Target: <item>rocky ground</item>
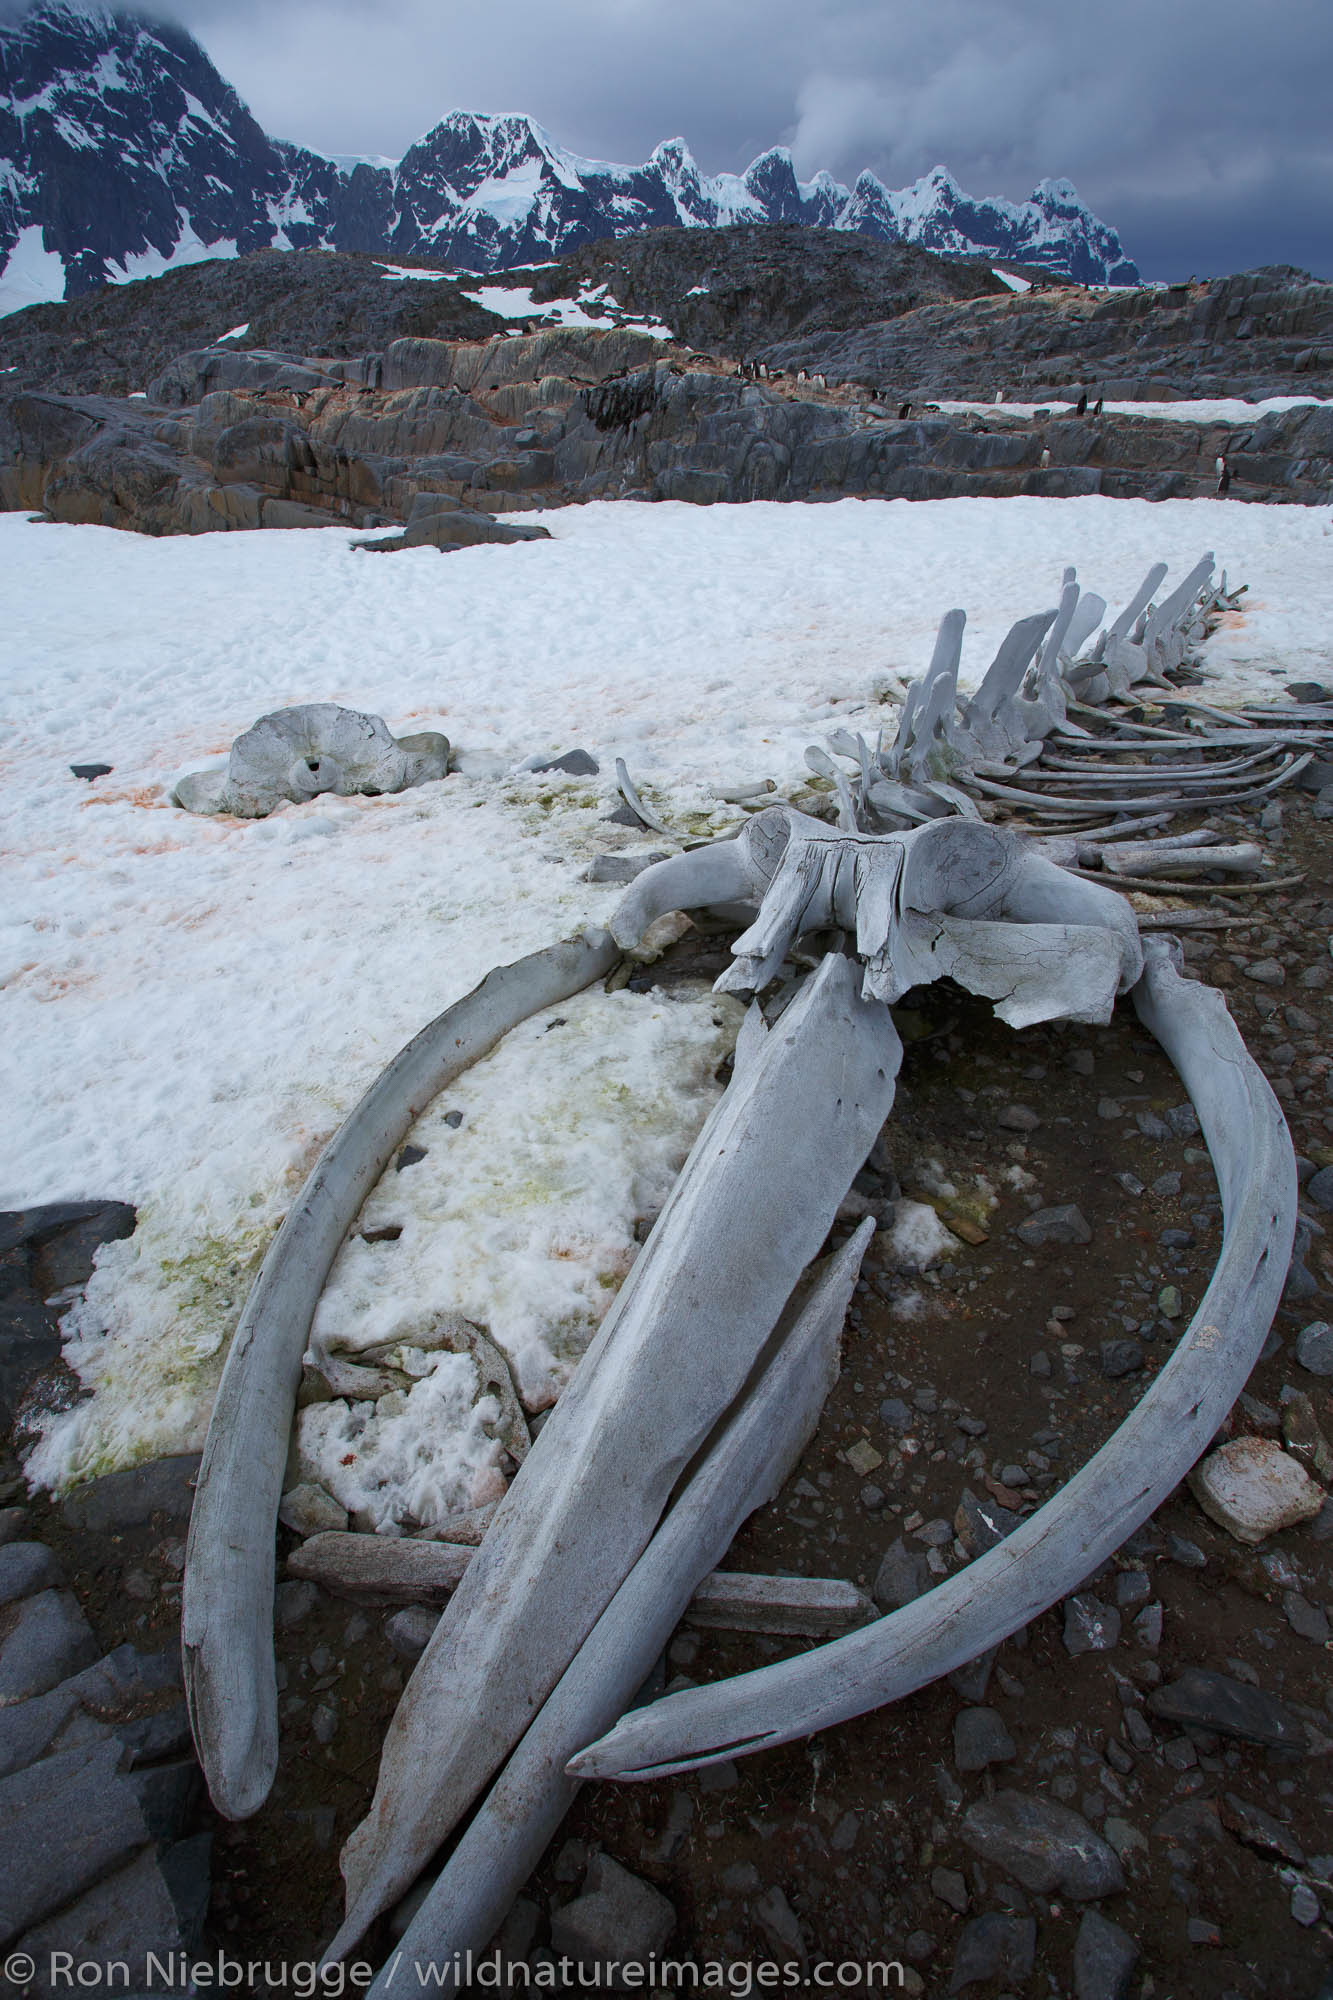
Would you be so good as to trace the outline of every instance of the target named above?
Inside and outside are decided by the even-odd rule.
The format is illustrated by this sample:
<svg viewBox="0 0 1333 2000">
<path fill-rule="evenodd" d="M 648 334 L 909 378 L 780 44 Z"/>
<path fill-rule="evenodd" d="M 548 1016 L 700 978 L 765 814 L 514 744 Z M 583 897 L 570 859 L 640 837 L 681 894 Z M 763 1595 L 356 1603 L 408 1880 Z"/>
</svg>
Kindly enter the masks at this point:
<svg viewBox="0 0 1333 2000">
<path fill-rule="evenodd" d="M 534 294 L 534 329 L 545 303 L 593 291 L 618 323 L 631 311 L 665 318 L 680 346 L 629 330 L 549 329 L 507 339 L 453 279 L 392 282 L 372 260 L 329 253 L 269 253 L 202 265 L 0 321 L 0 505 L 158 534 L 234 528 L 401 524 L 407 541 L 449 548 L 512 537 L 493 515 L 602 498 L 719 501 L 1087 494 L 1154 498 L 1210 496 L 1320 504 L 1333 498 L 1333 431 L 1326 408 L 1262 416 L 1251 426 L 1119 416 L 1096 408 L 1104 402 L 1333 393 L 1333 288 L 1284 267 L 1168 288 L 1105 292 L 1047 284 L 1016 296 L 986 269 L 834 232 L 774 228 L 660 232 L 580 249 L 550 268 L 505 275 Z M 983 400 L 984 414 L 942 414 L 937 400 Z M 995 395 L 1039 408 L 1022 416 L 994 403 Z M 1040 406 L 1085 400 L 1082 415 Z"/>
<path fill-rule="evenodd" d="M 1333 367 L 1333 287 L 1284 265 L 1153 289 L 1097 291 L 1072 286 L 956 305 L 929 304 L 890 323 L 866 324 L 841 334 L 816 334 L 773 344 L 759 357 L 774 367 L 821 370 L 832 380 L 903 385 L 904 392 L 990 400 L 998 390 L 1011 400 L 1037 402 L 1062 394 L 1071 401 L 1085 388 L 1092 400 L 1170 400 L 1233 396 L 1252 399 L 1300 392 L 1326 396 Z"/>
<path fill-rule="evenodd" d="M 623 310 L 666 322 L 682 344 L 729 357 L 753 356 L 781 341 L 896 320 L 925 306 L 988 297 L 1004 301 L 1013 293 L 987 264 L 942 257 L 913 245 L 884 243 L 838 231 L 785 225 L 735 226 L 711 231 L 664 229 L 587 244 L 532 274 L 532 295 L 537 304 L 604 286 Z M 1034 271 L 1027 281 L 1053 287 L 1065 282 Z"/>
<path fill-rule="evenodd" d="M 1181 1489 L 1082 1590 L 981 1662 L 889 1709 L 804 1743 L 663 1785 L 585 1789 L 506 1928 L 506 1949 L 533 1962 L 591 1939 L 609 1897 L 620 1946 L 662 1944 L 698 1960 L 903 1961 L 905 1992 L 1149 2000 L 1313 2000 L 1333 1989 L 1333 1703 L 1326 1670 L 1333 1600 L 1333 1501 L 1313 1519 L 1248 1547 Z M 908 1049 L 895 1110 L 848 1205 L 891 1222 L 907 1200 L 929 1204 L 958 1234 L 957 1248 L 923 1272 L 878 1235 L 849 1317 L 842 1375 L 815 1440 L 784 1492 L 736 1538 L 728 1567 L 853 1579 L 889 1609 L 953 1570 L 1072 1475 L 1142 1393 L 1199 1300 L 1218 1249 L 1220 1212 L 1213 1176 L 1175 1073 L 1126 1008 L 1108 1030 L 1054 1026 L 1013 1033 L 947 985 L 913 995 L 895 1012 Z M 336 1926 L 338 1847 L 368 1805 L 382 1734 L 433 1613 L 335 1598 L 306 1580 L 282 1583 L 276 1612 L 284 1736 L 279 1781 L 263 1813 L 239 1827 L 215 1821 L 192 1776 L 174 1667 L 190 1461 L 114 1475 L 56 1505 L 26 1498 L 12 1460 L 3 1493 L 0 1627 L 1 1879 L 8 1946 L 41 1956 L 49 1944 L 168 1939 L 248 1958 L 310 1959 Z M 1327 804 L 1293 792 L 1255 817 L 1224 814 L 1302 883 L 1261 899 L 1217 896 L 1194 905 L 1229 927 L 1186 932 L 1187 969 L 1221 988 L 1290 1120 L 1304 1184 L 1298 1251 L 1272 1337 L 1227 1427 L 1230 1437 L 1287 1442 L 1325 1488 L 1333 1481 L 1333 1251 L 1333 1066 L 1328 1049 L 1333 899 Z M 5 1353 L 31 1372 L 41 1306 L 85 1274 L 89 1239 L 61 1261 L 62 1235 L 30 1217 L 10 1226 Z M 657 1687 L 742 1671 L 807 1643 L 686 1626 L 659 1665 Z M 641 978 L 711 979 L 725 942 L 693 935 Z"/>
<path fill-rule="evenodd" d="M 585 245 L 547 266 L 504 272 L 497 283 L 532 290 L 534 324 L 552 302 L 605 288 L 613 310 L 664 320 L 682 346 L 735 362 L 746 357 L 794 373 L 801 368 L 877 389 L 893 401 L 942 396 L 1039 401 L 1063 389 L 1121 401 L 1333 392 L 1333 287 L 1287 266 L 1164 287 L 1093 290 L 1029 271 L 1032 289 L 1016 296 L 988 266 L 836 231 L 776 226 L 658 231 Z M 179 353 L 205 346 L 244 323 L 243 346 L 342 359 L 379 352 L 397 338 L 478 339 L 495 330 L 496 320 L 464 295 L 481 281 L 467 273 L 393 283 L 372 258 L 342 253 L 260 251 L 238 259 L 210 261 L 59 304 L 35 306 L 0 320 L 0 367 L 7 388 L 119 397 L 144 388 Z"/>
<path fill-rule="evenodd" d="M 403 337 L 380 353 L 347 360 L 208 348 L 177 355 L 136 400 L 55 396 L 39 390 L 0 396 L 0 507 L 41 509 L 52 520 L 97 523 L 159 534 L 234 528 L 402 524 L 404 547 L 426 542 L 443 549 L 525 533 L 493 516 L 596 499 L 724 501 L 1094 494 L 1155 499 L 1210 496 L 1219 490 L 1219 466 L 1232 499 L 1326 504 L 1333 496 L 1333 410 L 1306 406 L 1240 426 L 1087 413 L 953 414 L 819 378 L 741 379 L 732 365 L 667 349 L 644 332 L 558 329 L 475 344 Z"/>
<path fill-rule="evenodd" d="M 375 350 L 402 336 L 477 340 L 496 330 L 496 318 L 463 295 L 481 281 L 469 274 L 425 280 L 388 280 L 383 262 L 350 253 L 263 250 L 239 258 L 210 260 L 126 285 L 105 287 L 74 300 L 30 307 L 0 320 L 0 365 L 7 388 L 41 387 L 62 394 L 89 394 L 121 398 L 142 388 L 181 351 L 211 344 L 241 324 L 248 325 L 245 345 L 341 357 Z"/>
<path fill-rule="evenodd" d="M 387 280 L 383 262 L 349 252 L 264 251 L 192 265 L 154 279 L 104 288 L 71 301 L 31 307 L 0 320 L 0 367 L 16 378 L 7 386 L 122 397 L 161 371 L 175 354 L 210 343 L 244 322 L 245 345 L 344 358 L 379 350 L 398 337 L 479 338 L 496 329 L 496 318 L 465 295 L 487 280 L 472 272 L 445 272 L 415 259 L 393 269 L 421 269 L 425 279 Z M 589 245 L 550 264 L 503 271 L 490 281 L 508 290 L 532 289 L 534 324 L 550 302 L 606 286 L 624 311 L 666 320 L 683 343 L 735 356 L 781 340 L 888 320 L 928 303 L 1011 293 L 986 265 L 939 257 L 922 249 L 837 231 L 775 225 L 714 230 L 659 230 Z M 1047 287 L 1059 282 L 1034 271 L 1033 280 Z"/>
</svg>

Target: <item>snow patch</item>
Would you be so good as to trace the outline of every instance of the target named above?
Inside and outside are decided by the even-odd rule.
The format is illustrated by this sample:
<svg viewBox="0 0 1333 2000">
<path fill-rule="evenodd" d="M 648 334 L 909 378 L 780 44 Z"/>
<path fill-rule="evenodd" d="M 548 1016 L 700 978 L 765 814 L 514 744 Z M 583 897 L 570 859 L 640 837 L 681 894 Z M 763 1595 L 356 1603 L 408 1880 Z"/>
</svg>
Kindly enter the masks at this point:
<svg viewBox="0 0 1333 2000">
<path fill-rule="evenodd" d="M 661 322 L 646 318 L 632 318 L 619 313 L 613 317 L 604 312 L 589 312 L 588 306 L 606 303 L 606 286 L 581 293 L 577 299 L 564 298 L 535 303 L 530 287 L 488 285 L 463 293 L 468 299 L 509 322 L 535 317 L 554 318 L 560 326 L 606 330 L 617 326 L 648 333 L 657 339 L 672 340 L 675 334 Z"/>
<path fill-rule="evenodd" d="M 597 987 L 522 1025 L 424 1114 L 409 1137 L 426 1158 L 386 1176 L 364 1206 L 361 1228 L 401 1228 L 398 1240 L 369 1243 L 354 1234 L 339 1253 L 314 1322 L 311 1345 L 343 1353 L 388 1343 L 424 1347 L 428 1326 L 444 1314 L 458 1314 L 483 1328 L 508 1359 L 522 1400 L 530 1410 L 550 1406 L 601 1321 L 636 1255 L 635 1222 L 661 1208 L 702 1120 L 720 1092 L 714 1073 L 733 1045 L 742 1010 L 703 986 L 678 999 L 624 992 L 609 997 Z"/>
<path fill-rule="evenodd" d="M 804 784 L 804 748 L 834 719 L 853 732 L 895 722 L 875 690 L 923 671 L 939 622 L 967 575 L 963 686 L 975 687 L 1011 622 L 1054 597 L 1066 562 L 1118 607 L 1159 555 L 1179 578 L 1207 546 L 1248 596 L 1205 646 L 1209 699 L 1227 703 L 1333 673 L 1333 549 L 1327 509 L 1079 498 L 635 508 L 606 502 L 537 514 L 552 541 L 367 560 L 349 529 L 154 538 L 0 515 L 0 677 L 10 721 L 0 811 L 8 879 L 0 951 L 7 1033 L 0 1043 L 0 1208 L 103 1195 L 140 1207 L 136 1236 L 103 1250 L 86 1298 L 65 1317 L 68 1358 L 92 1396 L 51 1422 L 32 1471 L 52 1485 L 199 1443 L 226 1346 L 263 1252 L 324 1143 L 398 1048 L 488 971 L 610 912 L 621 891 L 581 880 L 593 853 L 641 843 L 604 823 L 618 754 L 667 822 L 690 834 L 724 831 L 737 815 L 712 795 L 719 779 Z M 606 1031 L 601 1063 L 627 1081 L 623 1125 L 596 1096 L 595 1039 L 572 1003 L 557 1010 L 570 1025 L 515 1045 L 547 1070 L 472 1072 L 440 1108 L 467 1107 L 464 1124 L 371 1198 L 404 1232 L 396 1244 L 349 1243 L 325 1304 L 354 1343 L 402 1327 L 415 1292 L 490 1326 L 534 1396 L 553 1385 L 597 1317 L 632 1231 L 708 1099 L 713 997 L 682 1003 L 592 992 L 583 1005 Z M 380 713 L 395 731 L 444 729 L 471 771 L 391 798 L 311 801 L 255 823 L 192 817 L 168 804 L 173 779 L 216 758 L 267 709 L 317 699 Z M 575 1255 L 547 1255 L 531 1184 L 560 1169 L 559 1132 L 582 1162 L 589 1198 L 556 1188 Z M 577 743 L 598 756 L 602 776 L 484 775 Z M 411 1180 L 449 1167 L 479 1192 L 471 1245 L 443 1180 L 428 1201 Z M 91 788 L 67 772 L 85 758 L 115 766 Z M 506 1158 L 520 1179 L 483 1209 Z M 369 1288 L 397 1262 L 412 1284 Z M 448 1291 L 426 1267 L 449 1251 Z M 649 1075 L 660 1097 L 643 1124 Z"/>
<path fill-rule="evenodd" d="M 338 1400 L 309 1407 L 298 1415 L 296 1431 L 300 1479 L 320 1484 L 366 1529 L 394 1534 L 406 1527 L 440 1528 L 450 1516 L 501 1498 L 507 1484 L 500 1467 L 504 1447 L 487 1430 L 501 1414 L 495 1397 L 477 1397 L 477 1368 L 468 1353 L 431 1355 L 429 1371 L 407 1391 L 393 1391 L 375 1402 Z"/>
<path fill-rule="evenodd" d="M 0 318 L 31 305 L 62 300 L 65 292 L 65 266 L 59 254 L 44 247 L 44 228 L 36 223 L 21 230 L 0 275 Z"/>
<path fill-rule="evenodd" d="M 1299 395 L 1271 397 L 1253 403 L 1236 398 L 1185 400 L 1171 402 L 1109 401 L 1103 403 L 1103 414 L 1120 415 L 1164 421 L 1244 425 L 1256 423 L 1262 416 L 1302 408 L 1333 407 L 1331 400 Z M 1031 418 L 1040 410 L 1056 417 L 1075 411 L 1076 403 L 1051 399 L 1039 404 L 1005 401 L 1000 406 L 1008 414 Z M 996 403 L 942 400 L 936 406 L 944 413 L 993 413 Z"/>
<path fill-rule="evenodd" d="M 931 1204 L 902 1199 L 896 1206 L 893 1223 L 889 1236 L 889 1247 L 893 1260 L 901 1270 L 924 1271 L 960 1247 L 958 1239 L 944 1226 Z"/>
<path fill-rule="evenodd" d="M 397 281 L 416 280 L 435 282 L 443 280 L 449 274 L 438 270 L 428 270 L 382 263 L 379 267 L 385 279 Z"/>
<path fill-rule="evenodd" d="M 121 260 L 107 265 L 107 282 L 118 285 L 162 275 L 168 271 L 214 259 L 233 259 L 239 253 L 234 239 L 221 239 L 205 244 L 196 233 L 188 211 L 179 211 L 180 229 L 175 245 L 169 253 L 162 253 L 152 245 L 143 251 L 129 253 Z"/>
</svg>

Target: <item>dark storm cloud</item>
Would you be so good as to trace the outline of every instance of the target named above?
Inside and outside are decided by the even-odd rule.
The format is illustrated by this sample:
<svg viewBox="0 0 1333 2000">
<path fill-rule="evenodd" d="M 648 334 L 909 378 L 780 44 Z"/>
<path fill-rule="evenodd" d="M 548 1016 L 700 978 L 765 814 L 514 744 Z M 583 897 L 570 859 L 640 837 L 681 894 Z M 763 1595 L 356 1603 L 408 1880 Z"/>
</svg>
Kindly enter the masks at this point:
<svg viewBox="0 0 1333 2000">
<path fill-rule="evenodd" d="M 1168 276 L 1291 260 L 1333 276 L 1333 146 L 1327 109 L 1333 76 L 1333 10 L 1322 0 L 1015 0 L 821 0 L 563 0 L 511 0 L 490 9 L 421 0 L 324 0 L 175 0 L 165 8 L 196 34 L 269 131 L 329 151 L 396 155 L 451 107 L 528 111 L 575 152 L 637 162 L 662 138 L 682 133 L 707 171 L 739 169 L 768 144 L 789 143 L 803 175 L 824 166 L 846 181 L 866 165 L 897 187 L 944 161 L 968 191 L 1023 198 L 1042 175 L 1065 175 L 1121 235 L 1148 275 Z"/>
</svg>

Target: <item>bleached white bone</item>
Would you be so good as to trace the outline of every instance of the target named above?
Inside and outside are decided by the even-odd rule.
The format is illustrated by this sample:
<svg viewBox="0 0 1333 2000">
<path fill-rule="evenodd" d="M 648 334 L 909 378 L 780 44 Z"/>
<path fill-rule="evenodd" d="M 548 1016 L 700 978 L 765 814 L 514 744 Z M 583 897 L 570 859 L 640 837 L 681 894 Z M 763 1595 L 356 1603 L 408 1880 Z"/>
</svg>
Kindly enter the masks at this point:
<svg viewBox="0 0 1333 2000">
<path fill-rule="evenodd" d="M 395 739 L 381 718 L 327 702 L 290 707 L 264 715 L 233 743 L 225 770 L 197 772 L 180 779 L 172 800 L 191 812 L 229 814 L 246 818 L 264 817 L 286 801 L 300 802 L 322 794 L 393 793 L 446 775 L 450 754 L 449 740 L 436 732 Z"/>
<path fill-rule="evenodd" d="M 1164 847 L 1156 843 L 1127 843 L 1107 848 L 1102 857 L 1103 866 L 1115 875 L 1166 876 L 1179 875 L 1192 864 L 1195 870 L 1253 877 L 1259 875 L 1263 859 L 1263 851 L 1254 842 L 1204 848 Z"/>
<path fill-rule="evenodd" d="M 959 608 L 946 613 L 939 628 L 931 661 L 925 675 L 910 685 L 904 704 L 895 744 L 884 758 L 885 769 L 891 777 L 911 778 L 927 774 L 927 754 L 947 724 L 950 728 L 957 700 L 957 681 L 966 613 Z"/>
<path fill-rule="evenodd" d="M 418 1663 L 386 1737 L 374 1801 L 342 1852 L 349 1913 L 330 1951 L 344 1955 L 374 1916 L 406 1889 L 522 1735 L 654 1533 L 675 1483 L 744 1385 L 804 1266 L 815 1256 L 891 1105 L 901 1047 L 886 1008 L 860 998 L 861 970 L 851 959 L 828 956 L 769 1031 L 753 1009 L 728 1089 L 708 1119 L 631 1275 L 497 1510 L 489 1532 Z"/>
<path fill-rule="evenodd" d="M 344 1234 L 410 1126 L 441 1088 L 491 1049 L 505 1032 L 528 1016 L 581 990 L 616 964 L 617 948 L 606 932 L 596 931 L 545 949 L 495 971 L 419 1033 L 388 1066 L 325 1147 L 268 1251 L 231 1342 L 211 1417 L 193 1504 L 184 1577 L 182 1643 L 185 1688 L 194 1739 L 213 1802 L 224 1816 L 240 1820 L 259 1809 L 271 1788 L 277 1760 L 277 1700 L 272 1639 L 276 1523 L 302 1361 L 316 1304 Z"/>
<path fill-rule="evenodd" d="M 1026 1022 L 1072 1013 L 1080 1020 L 1107 1020 L 1117 990 L 1124 990 L 1140 976 L 1141 958 L 1134 914 L 1117 894 L 1078 880 L 1028 847 L 1018 835 L 970 820 L 937 820 L 901 833 L 876 836 L 844 833 L 782 805 L 752 818 L 735 839 L 657 864 L 638 877 L 612 916 L 612 933 L 627 947 L 663 911 L 719 900 L 712 892 L 725 879 L 730 901 L 759 903 L 757 919 L 731 946 L 736 963 L 716 983 L 721 990 L 759 991 L 775 976 L 791 944 L 804 933 L 836 926 L 853 933 L 865 968 L 863 992 L 892 1002 L 915 984 L 951 973 L 966 984 L 970 965 L 980 981 L 973 989 L 996 999 L 1002 1018 Z M 1020 941 L 1013 944 L 1013 980 L 1006 984 L 1004 939 L 976 934 L 969 948 L 967 920 L 1091 929 L 1093 937 L 1049 936 L 1049 1007 L 1042 1013 L 1038 962 Z"/>
<path fill-rule="evenodd" d="M 456 1589 L 479 1544 L 329 1530 L 302 1542 L 287 1559 L 287 1573 L 356 1602 L 443 1605 Z M 718 1569 L 702 1578 L 684 1613 L 690 1623 L 718 1628 L 833 1637 L 875 1615 L 863 1593 L 847 1580 L 759 1574 Z"/>
<path fill-rule="evenodd" d="M 1169 1362 L 1119 1429 L 1063 1489 L 987 1554 L 913 1603 L 842 1640 L 744 1676 L 677 1694 L 631 1715 L 570 1762 L 570 1774 L 590 1778 L 654 1778 L 809 1735 L 909 1693 L 995 1645 L 1077 1586 L 1159 1506 L 1204 1450 L 1247 1379 L 1266 1337 L 1287 1276 L 1296 1216 L 1296 1163 L 1282 1112 L 1216 991 L 1180 978 L 1175 940 L 1155 936 L 1146 942 L 1144 975 L 1133 993 L 1137 1011 L 1173 1061 L 1195 1106 L 1217 1175 L 1225 1219 L 1221 1255 L 1205 1295 Z"/>
<path fill-rule="evenodd" d="M 399 1944 L 400 1958 L 371 1991 L 386 1996 L 411 1979 L 411 1989 L 452 1990 L 455 1955 L 484 1950 L 580 1788 L 564 1767 L 581 1745 L 617 1718 L 639 1689 L 702 1578 L 720 1560 L 742 1520 L 774 1497 L 808 1441 L 837 1374 L 839 1340 L 847 1305 L 874 1224 L 862 1223 L 850 1241 L 818 1270 L 806 1301 L 785 1315 L 749 1387 L 719 1430 L 637 1561 L 579 1650 L 460 1840 Z M 429 1965 L 445 1980 L 440 1989 L 424 1970 Z"/>
<path fill-rule="evenodd" d="M 615 769 L 619 789 L 627 804 L 643 824 L 649 828 L 671 837 L 671 830 L 652 809 L 643 802 L 629 774 L 626 764 L 622 758 L 616 758 Z"/>
</svg>

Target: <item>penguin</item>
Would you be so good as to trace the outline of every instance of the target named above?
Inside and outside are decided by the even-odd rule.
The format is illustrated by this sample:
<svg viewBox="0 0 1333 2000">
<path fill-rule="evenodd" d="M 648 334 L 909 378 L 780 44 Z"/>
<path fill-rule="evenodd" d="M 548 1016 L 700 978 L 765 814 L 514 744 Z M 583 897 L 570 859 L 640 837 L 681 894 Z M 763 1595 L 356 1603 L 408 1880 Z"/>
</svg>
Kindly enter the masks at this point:
<svg viewBox="0 0 1333 2000">
<path fill-rule="evenodd" d="M 1088 406 L 1088 397 L 1086 391 L 1082 391 L 1076 405 L 1076 414 L 1081 417 L 1086 414 Z"/>
<path fill-rule="evenodd" d="M 909 418 L 911 410 L 911 406 L 910 401 L 906 401 L 900 406 L 898 414 L 900 420 L 905 420 Z"/>
<path fill-rule="evenodd" d="M 1229 490 L 1231 482 L 1231 470 L 1224 465 L 1218 481 L 1216 490 L 1219 497 L 1224 497 Z"/>
<path fill-rule="evenodd" d="M 1094 416 L 1100 417 L 1103 412 L 1103 400 L 1099 395 L 1093 411 Z"/>
<path fill-rule="evenodd" d="M 1042 469 L 1048 469 L 1051 463 L 1051 454 L 1049 449 L 1045 448 L 1042 452 L 1040 461 Z"/>
</svg>

